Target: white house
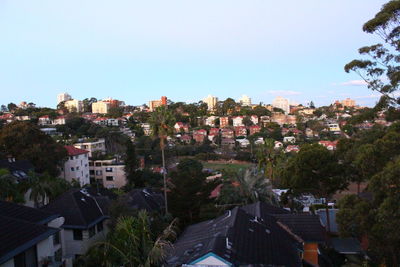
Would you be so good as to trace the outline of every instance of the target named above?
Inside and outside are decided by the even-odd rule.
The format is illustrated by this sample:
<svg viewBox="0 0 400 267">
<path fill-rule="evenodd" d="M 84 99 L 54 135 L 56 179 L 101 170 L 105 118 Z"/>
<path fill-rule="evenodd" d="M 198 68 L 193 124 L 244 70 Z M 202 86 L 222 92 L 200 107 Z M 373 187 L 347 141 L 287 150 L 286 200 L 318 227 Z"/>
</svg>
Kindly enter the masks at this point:
<svg viewBox="0 0 400 267">
<path fill-rule="evenodd" d="M 0 244 L 5 245 L 1 247 L 0 260 L 0 266 L 4 267 L 31 266 L 72 266 L 72 260 L 63 253 L 62 226 L 65 220 L 63 217 L 54 213 L 48 213 L 41 210 L 16 204 L 11 202 L 0 201 Z"/>
<path fill-rule="evenodd" d="M 68 154 L 68 159 L 64 163 L 63 167 L 61 169 L 61 177 L 70 182 L 74 180 L 78 181 L 81 186 L 88 184 L 90 184 L 89 169 L 89 163 L 88 159 L 89 155 L 89 151 L 77 148 L 73 146 L 64 146 Z"/>
<path fill-rule="evenodd" d="M 235 116 L 237 117 L 233 117 L 232 122 L 233 120 L 233 125 L 234 127 L 239 126 L 243 126 L 243 118 L 245 117 L 241 116 Z"/>
<path fill-rule="evenodd" d="M 259 121 L 259 120 L 258 116 L 254 115 L 253 114 L 250 118 L 254 125 L 258 125 Z"/>
<path fill-rule="evenodd" d="M 87 140 L 86 142 L 75 143 L 73 146 L 77 148 L 89 151 L 89 157 L 92 157 L 94 152 L 96 152 L 102 154 L 106 154 L 106 152 L 105 139 L 99 139 L 91 141 Z"/>
<path fill-rule="evenodd" d="M 215 116 L 210 116 L 206 118 L 205 121 L 205 125 L 212 127 L 215 127 L 215 120 L 219 117 Z"/>
<path fill-rule="evenodd" d="M 296 138 L 293 136 L 285 136 L 283 139 L 283 143 L 292 143 L 292 144 L 296 142 Z"/>
<path fill-rule="evenodd" d="M 108 231 L 107 222 L 108 217 L 104 212 L 109 202 L 104 196 L 91 195 L 84 189 L 79 189 L 73 188 L 66 192 L 44 207 L 42 210 L 46 212 L 59 214 L 65 218 L 65 222 L 62 226 L 63 230 L 61 238 L 63 241 L 63 255 L 70 258 L 75 259 L 80 256 L 85 254 L 90 247 L 96 242 L 104 240 Z M 97 201 L 101 199 L 103 201 Z"/>
</svg>

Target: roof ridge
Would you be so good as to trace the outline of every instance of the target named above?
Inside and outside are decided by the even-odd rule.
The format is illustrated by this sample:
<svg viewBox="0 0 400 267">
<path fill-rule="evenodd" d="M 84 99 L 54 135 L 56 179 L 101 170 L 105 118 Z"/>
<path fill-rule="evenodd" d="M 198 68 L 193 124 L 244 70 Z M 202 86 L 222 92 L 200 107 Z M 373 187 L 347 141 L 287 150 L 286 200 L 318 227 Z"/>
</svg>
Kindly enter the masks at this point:
<svg viewBox="0 0 400 267">
<path fill-rule="evenodd" d="M 81 190 L 76 190 L 78 191 L 72 192 L 71 196 L 73 200 L 74 204 L 76 207 L 78 211 L 79 215 L 79 216 L 85 224 L 85 226 L 86 224 L 87 226 L 86 221 L 82 213 L 80 208 L 79 207 L 78 203 L 77 203 L 75 198 L 74 195 L 76 193 L 84 194 L 79 191 Z"/>
</svg>

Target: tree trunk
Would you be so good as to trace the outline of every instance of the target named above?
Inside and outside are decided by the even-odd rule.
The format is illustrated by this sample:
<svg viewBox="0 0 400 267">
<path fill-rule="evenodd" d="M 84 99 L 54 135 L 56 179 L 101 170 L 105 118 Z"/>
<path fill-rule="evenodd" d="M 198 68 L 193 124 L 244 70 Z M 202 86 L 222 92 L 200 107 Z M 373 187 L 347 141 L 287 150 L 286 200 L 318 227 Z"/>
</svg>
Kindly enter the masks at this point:
<svg viewBox="0 0 400 267">
<path fill-rule="evenodd" d="M 161 146 L 162 158 L 163 174 L 163 178 L 164 188 L 163 187 L 164 192 L 165 204 L 165 208 L 166 216 L 168 213 L 168 208 L 167 191 L 166 174 L 165 159 L 164 146 L 163 144 Z M 164 143 L 162 141 L 160 142 Z"/>
<path fill-rule="evenodd" d="M 331 229 L 330 224 L 330 217 L 327 199 L 326 198 L 326 203 L 327 201 L 325 209 L 326 210 L 327 226 L 327 232 L 329 236 L 329 234 Z"/>
</svg>

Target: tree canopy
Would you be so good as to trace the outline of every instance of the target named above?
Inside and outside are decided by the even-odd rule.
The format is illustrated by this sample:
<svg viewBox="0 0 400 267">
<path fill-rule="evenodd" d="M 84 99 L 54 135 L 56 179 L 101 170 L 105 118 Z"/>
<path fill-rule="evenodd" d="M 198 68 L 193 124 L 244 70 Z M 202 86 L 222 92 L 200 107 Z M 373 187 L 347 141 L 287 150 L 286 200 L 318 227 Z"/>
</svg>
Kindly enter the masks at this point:
<svg viewBox="0 0 400 267">
<path fill-rule="evenodd" d="M 363 31 L 367 33 L 378 35 L 382 39 L 382 43 L 366 46 L 359 49 L 359 53 L 367 58 L 353 60 L 344 67 L 346 72 L 354 71 L 367 83 L 369 88 L 379 92 L 393 104 L 400 104 L 400 97 L 393 94 L 399 90 L 400 74 L 400 68 L 399 64 L 400 60 L 400 19 L 400 1 L 396 0 L 391 0 L 383 6 L 381 10 L 376 14 L 374 18 L 366 22 L 363 26 Z"/>
<path fill-rule="evenodd" d="M 0 130 L 0 150 L 5 155 L 11 155 L 18 160 L 29 160 L 34 166 L 36 171 L 40 173 L 46 172 L 56 177 L 59 172 L 58 167 L 61 162 L 66 158 L 67 154 L 63 146 L 55 142 L 52 138 L 41 131 L 36 125 L 29 122 L 23 122 L 17 121 L 6 125 Z"/>
</svg>

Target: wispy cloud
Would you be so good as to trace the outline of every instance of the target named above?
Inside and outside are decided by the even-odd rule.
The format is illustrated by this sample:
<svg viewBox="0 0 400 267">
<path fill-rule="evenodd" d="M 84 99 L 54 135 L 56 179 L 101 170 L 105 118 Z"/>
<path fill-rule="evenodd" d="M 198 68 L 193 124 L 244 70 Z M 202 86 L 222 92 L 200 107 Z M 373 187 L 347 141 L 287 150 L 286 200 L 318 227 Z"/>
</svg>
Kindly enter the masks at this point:
<svg viewBox="0 0 400 267">
<path fill-rule="evenodd" d="M 369 94 L 371 95 L 360 96 L 352 97 L 355 99 L 372 99 L 381 97 L 381 95 L 379 94 Z"/>
<path fill-rule="evenodd" d="M 345 86 L 365 86 L 369 84 L 363 80 L 350 80 L 350 81 L 339 83 L 334 83 L 334 85 Z"/>
<path fill-rule="evenodd" d="M 283 96 L 298 95 L 302 94 L 301 92 L 289 90 L 271 90 L 267 91 L 267 94 L 270 94 L 278 96 Z"/>
</svg>

